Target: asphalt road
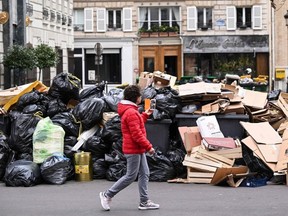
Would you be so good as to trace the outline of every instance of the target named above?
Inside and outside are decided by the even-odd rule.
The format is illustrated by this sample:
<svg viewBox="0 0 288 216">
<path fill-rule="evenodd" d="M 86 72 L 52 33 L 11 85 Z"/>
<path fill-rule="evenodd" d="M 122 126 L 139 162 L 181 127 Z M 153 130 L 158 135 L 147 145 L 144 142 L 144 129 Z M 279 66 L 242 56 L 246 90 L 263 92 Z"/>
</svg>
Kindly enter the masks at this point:
<svg viewBox="0 0 288 216">
<path fill-rule="evenodd" d="M 138 210 L 138 196 L 137 182 L 134 183 L 114 197 L 111 204 L 111 210 L 108 212 L 102 210 L 99 199 L 99 192 L 104 190 L 114 183 L 106 180 L 94 180 L 89 182 L 84 182 L 68 181 L 62 185 L 51 185 L 43 184 L 31 187 L 6 187 L 4 183 L 0 183 L 0 216 L 100 216 L 104 215 L 123 216 L 133 216 L 137 215 L 154 216 L 189 216 L 244 216 L 268 216 L 287 215 L 288 209 L 288 187 L 284 185 L 269 185 L 255 188 L 247 187 L 242 187 L 234 188 L 226 186 L 217 186 L 206 184 L 188 184 L 180 183 L 150 182 L 149 185 L 150 198 L 161 205 L 159 210 L 154 210 L 142 211 Z"/>
</svg>

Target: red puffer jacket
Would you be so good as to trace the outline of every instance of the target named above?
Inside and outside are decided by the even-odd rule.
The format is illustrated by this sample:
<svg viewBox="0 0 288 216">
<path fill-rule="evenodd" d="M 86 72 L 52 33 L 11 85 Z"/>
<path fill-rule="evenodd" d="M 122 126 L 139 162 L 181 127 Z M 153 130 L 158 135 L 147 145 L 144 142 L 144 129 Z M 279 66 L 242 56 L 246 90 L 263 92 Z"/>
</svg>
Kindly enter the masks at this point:
<svg viewBox="0 0 288 216">
<path fill-rule="evenodd" d="M 126 100 L 122 100 L 118 105 L 118 113 L 121 118 L 121 127 L 123 140 L 122 149 L 124 154 L 141 154 L 151 149 L 152 145 L 147 138 L 146 133 L 145 124 L 149 116 L 145 113 L 140 114 L 138 110 L 138 106 L 134 103 L 130 101 Z"/>
</svg>

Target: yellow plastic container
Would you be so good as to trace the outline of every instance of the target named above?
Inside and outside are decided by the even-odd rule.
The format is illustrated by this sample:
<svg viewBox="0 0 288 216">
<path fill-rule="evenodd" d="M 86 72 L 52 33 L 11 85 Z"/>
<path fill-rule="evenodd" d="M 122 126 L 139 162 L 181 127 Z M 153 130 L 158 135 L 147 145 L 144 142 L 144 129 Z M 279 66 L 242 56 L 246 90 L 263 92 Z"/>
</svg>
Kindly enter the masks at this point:
<svg viewBox="0 0 288 216">
<path fill-rule="evenodd" d="M 89 152 L 81 152 L 79 153 L 75 153 L 74 155 L 75 173 L 75 180 L 78 181 L 92 181 L 93 179 L 93 167 L 91 153 Z"/>
</svg>

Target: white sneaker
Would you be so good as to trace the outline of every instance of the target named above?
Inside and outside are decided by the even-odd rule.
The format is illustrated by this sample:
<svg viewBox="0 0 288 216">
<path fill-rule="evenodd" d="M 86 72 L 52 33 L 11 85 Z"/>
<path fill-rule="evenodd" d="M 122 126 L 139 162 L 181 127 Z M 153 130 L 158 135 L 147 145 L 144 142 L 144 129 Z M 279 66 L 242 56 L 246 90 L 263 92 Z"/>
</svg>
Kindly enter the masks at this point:
<svg viewBox="0 0 288 216">
<path fill-rule="evenodd" d="M 153 201 L 149 200 L 148 201 L 144 203 L 145 202 L 140 203 L 138 209 L 141 210 L 146 210 L 155 209 L 159 209 L 160 205 L 152 202 Z"/>
<path fill-rule="evenodd" d="M 101 202 L 102 208 L 107 211 L 111 210 L 110 209 L 109 203 L 111 202 L 111 198 L 106 197 L 104 194 L 104 192 L 100 192 L 99 195 Z"/>
</svg>

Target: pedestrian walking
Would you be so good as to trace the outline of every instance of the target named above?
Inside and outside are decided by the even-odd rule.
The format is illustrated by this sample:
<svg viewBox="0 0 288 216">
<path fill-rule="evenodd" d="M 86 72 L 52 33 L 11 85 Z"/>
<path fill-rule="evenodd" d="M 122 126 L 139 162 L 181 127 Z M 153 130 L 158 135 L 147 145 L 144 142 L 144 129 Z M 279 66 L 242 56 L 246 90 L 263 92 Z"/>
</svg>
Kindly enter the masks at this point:
<svg viewBox="0 0 288 216">
<path fill-rule="evenodd" d="M 121 128 L 123 140 L 122 149 L 127 162 L 127 170 L 125 175 L 123 176 L 107 190 L 99 194 L 102 206 L 104 210 L 109 211 L 112 198 L 119 192 L 131 184 L 138 178 L 138 186 L 140 198 L 140 203 L 138 207 L 139 210 L 158 209 L 160 204 L 153 203 L 149 198 L 148 193 L 149 169 L 146 157 L 146 152 L 153 155 L 155 152 L 154 148 L 147 138 L 146 134 L 145 123 L 150 115 L 152 114 L 153 110 L 149 109 L 140 114 L 138 110 L 138 106 L 141 102 L 141 95 L 139 86 L 135 85 L 128 85 L 124 91 L 124 98 L 118 105 L 118 113 L 121 118 Z"/>
</svg>

